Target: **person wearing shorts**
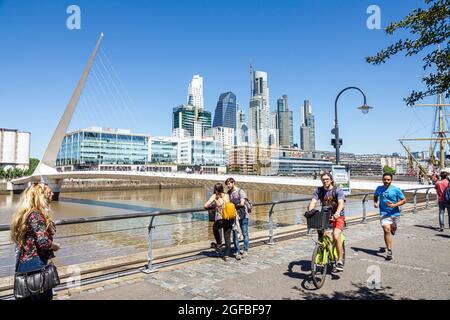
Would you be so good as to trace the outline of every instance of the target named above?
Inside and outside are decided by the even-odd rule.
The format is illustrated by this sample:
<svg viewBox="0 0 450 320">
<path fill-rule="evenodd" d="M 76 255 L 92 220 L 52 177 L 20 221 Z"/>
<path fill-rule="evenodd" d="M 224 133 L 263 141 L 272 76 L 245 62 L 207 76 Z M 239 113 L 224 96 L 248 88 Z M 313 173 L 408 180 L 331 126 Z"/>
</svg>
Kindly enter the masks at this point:
<svg viewBox="0 0 450 320">
<path fill-rule="evenodd" d="M 392 185 L 393 175 L 386 172 L 383 176 L 383 185 L 376 188 L 374 195 L 374 207 L 380 209 L 380 222 L 384 232 L 384 238 L 387 251 L 386 260 L 392 260 L 393 256 L 392 251 L 392 239 L 391 235 L 395 235 L 400 219 L 400 212 L 399 207 L 407 202 L 406 201 L 405 197 L 400 189 Z"/>
<path fill-rule="evenodd" d="M 443 233 L 444 227 L 444 217 L 446 209 L 449 217 L 449 229 L 450 227 L 450 207 L 446 204 L 445 197 L 445 193 L 447 188 L 449 184 L 448 176 L 448 172 L 444 171 L 441 171 L 440 174 L 441 179 L 435 183 L 435 188 L 437 196 L 439 209 L 439 231 Z"/>
<path fill-rule="evenodd" d="M 334 186 L 333 178 L 330 173 L 322 173 L 321 178 L 323 186 L 316 189 L 313 194 L 312 199 L 307 210 L 311 211 L 315 208 L 317 201 L 321 201 L 323 211 L 327 207 L 331 209 L 331 215 L 330 225 L 333 230 L 333 240 L 337 250 L 338 256 L 338 260 L 336 264 L 336 271 L 343 271 L 344 266 L 343 263 L 343 245 L 341 235 L 345 225 L 345 215 L 344 210 L 345 196 L 343 190 Z"/>
</svg>

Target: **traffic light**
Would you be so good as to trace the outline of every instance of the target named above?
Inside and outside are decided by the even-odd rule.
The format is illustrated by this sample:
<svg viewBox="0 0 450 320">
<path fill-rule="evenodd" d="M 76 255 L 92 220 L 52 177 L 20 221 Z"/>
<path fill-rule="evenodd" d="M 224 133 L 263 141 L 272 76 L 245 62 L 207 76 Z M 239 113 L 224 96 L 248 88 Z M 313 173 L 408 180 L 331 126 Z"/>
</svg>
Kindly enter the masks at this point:
<svg viewBox="0 0 450 320">
<path fill-rule="evenodd" d="M 331 144 L 335 149 L 336 147 L 336 141 L 333 137 L 331 140 Z M 342 144 L 342 140 L 343 139 L 339 138 L 339 146 L 342 146 L 343 142 Z"/>
</svg>

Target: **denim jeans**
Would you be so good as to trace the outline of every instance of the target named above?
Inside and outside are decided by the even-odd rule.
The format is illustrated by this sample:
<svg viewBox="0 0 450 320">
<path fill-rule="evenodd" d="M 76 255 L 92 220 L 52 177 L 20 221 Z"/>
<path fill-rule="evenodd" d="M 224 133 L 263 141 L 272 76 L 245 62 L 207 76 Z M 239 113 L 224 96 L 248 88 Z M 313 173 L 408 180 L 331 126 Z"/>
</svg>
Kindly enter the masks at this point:
<svg viewBox="0 0 450 320">
<path fill-rule="evenodd" d="M 31 259 L 23 262 L 19 262 L 17 268 L 17 272 L 28 272 L 40 269 L 47 265 L 48 261 L 44 260 L 39 257 L 34 257 Z M 49 290 L 42 293 L 35 294 L 30 296 L 29 298 L 25 298 L 24 300 L 52 300 L 53 298 L 53 290 Z"/>
<path fill-rule="evenodd" d="M 249 245 L 249 237 L 248 226 L 249 220 L 248 218 L 244 218 L 239 220 L 239 224 L 243 234 L 244 240 L 244 251 L 248 253 Z M 239 253 L 240 249 L 239 240 L 238 234 L 236 230 L 233 230 L 233 240 L 236 252 L 237 253 Z"/>
<path fill-rule="evenodd" d="M 439 223 L 441 228 L 444 228 L 444 219 L 445 211 L 447 208 L 447 212 L 449 217 L 449 229 L 450 227 L 450 208 L 445 205 L 445 204 L 440 202 L 439 205 Z"/>
</svg>

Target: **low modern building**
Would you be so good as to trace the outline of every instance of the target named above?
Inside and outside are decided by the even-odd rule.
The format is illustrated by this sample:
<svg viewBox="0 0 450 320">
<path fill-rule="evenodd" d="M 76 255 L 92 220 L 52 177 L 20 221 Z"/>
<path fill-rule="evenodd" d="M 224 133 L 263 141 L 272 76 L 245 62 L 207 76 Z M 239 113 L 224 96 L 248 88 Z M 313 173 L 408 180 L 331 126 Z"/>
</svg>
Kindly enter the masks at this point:
<svg viewBox="0 0 450 320">
<path fill-rule="evenodd" d="M 333 163 L 327 159 L 320 160 L 308 158 L 296 158 L 281 156 L 279 157 L 275 157 L 271 159 L 271 167 L 270 171 L 269 171 L 271 175 L 292 176 L 310 176 L 316 174 L 318 175 L 321 171 L 331 171 Z"/>
<path fill-rule="evenodd" d="M 257 165 L 256 161 L 257 157 L 255 148 L 247 145 L 238 145 L 240 146 L 235 146 L 231 149 L 229 155 L 228 162 L 229 171 L 233 172 L 237 172 L 243 174 L 255 174 L 257 170 Z"/>
<path fill-rule="evenodd" d="M 31 133 L 27 132 L 21 132 L 15 129 L 10 129 L 0 128 L 0 168 L 8 169 L 11 168 L 28 169 L 29 164 L 30 152 L 30 145 Z"/>
<path fill-rule="evenodd" d="M 250 145 L 233 146 L 229 156 L 229 170 L 243 174 L 281 175 L 284 176 L 310 176 L 317 174 L 321 171 L 331 171 L 332 163 L 330 160 L 311 156 L 311 154 L 295 148 L 267 148 L 257 147 Z"/>
<path fill-rule="evenodd" d="M 150 162 L 154 164 L 176 164 L 178 161 L 178 139 L 173 138 L 169 137 L 151 137 L 149 146 Z"/>
<path fill-rule="evenodd" d="M 201 165 L 216 165 L 221 166 L 226 164 L 227 162 L 226 154 L 222 144 L 219 142 L 212 139 L 199 139 L 191 138 L 187 139 L 179 139 L 178 158 L 178 164 Z"/>
<path fill-rule="evenodd" d="M 132 166 L 142 166 L 149 162 L 150 157 L 149 146 L 150 136 L 142 134 L 131 134 L 129 130 L 92 127 L 68 133 L 67 133 L 64 139 L 58 154 L 56 163 L 58 167 L 72 167 L 73 170 L 81 170 L 86 169 L 95 170 L 99 170 L 101 165 L 121 165 L 136 169 Z"/>
</svg>

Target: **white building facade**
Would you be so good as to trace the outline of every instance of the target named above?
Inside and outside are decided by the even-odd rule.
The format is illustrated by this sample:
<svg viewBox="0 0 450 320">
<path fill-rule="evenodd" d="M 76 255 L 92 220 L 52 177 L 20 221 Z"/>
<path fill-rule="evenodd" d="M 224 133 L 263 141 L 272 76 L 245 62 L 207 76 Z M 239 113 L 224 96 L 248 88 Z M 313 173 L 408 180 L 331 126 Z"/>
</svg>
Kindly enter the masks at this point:
<svg viewBox="0 0 450 320">
<path fill-rule="evenodd" d="M 204 78 L 199 75 L 194 75 L 189 85 L 188 90 L 188 105 L 191 105 L 199 108 L 203 108 L 204 106 L 203 91 L 203 79 Z"/>
<path fill-rule="evenodd" d="M 21 132 L 17 130 L 13 129 L 8 129 L 0 128 L 0 167 L 5 169 L 12 168 L 27 169 L 29 165 L 30 151 L 30 147 L 31 133 L 27 132 Z"/>
</svg>

